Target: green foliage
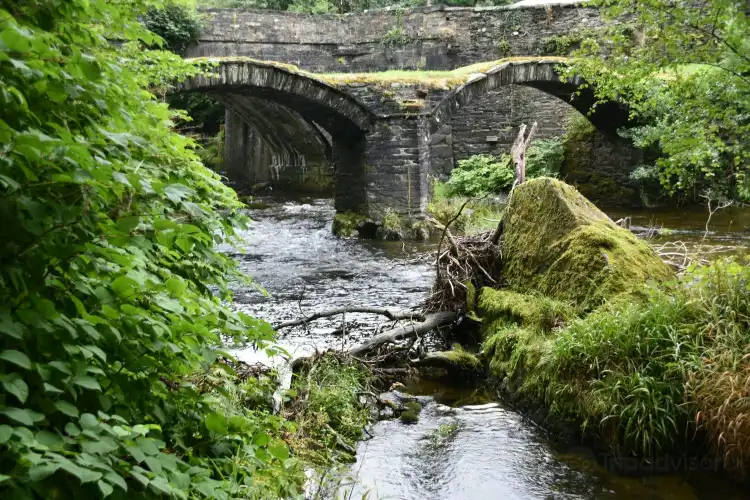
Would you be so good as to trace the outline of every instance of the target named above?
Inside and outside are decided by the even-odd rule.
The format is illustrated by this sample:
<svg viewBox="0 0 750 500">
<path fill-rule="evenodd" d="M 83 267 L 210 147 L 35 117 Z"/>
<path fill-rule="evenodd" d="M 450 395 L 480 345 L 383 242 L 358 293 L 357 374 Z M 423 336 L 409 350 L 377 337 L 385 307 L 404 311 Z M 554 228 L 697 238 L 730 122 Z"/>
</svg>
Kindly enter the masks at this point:
<svg viewBox="0 0 750 500">
<path fill-rule="evenodd" d="M 381 42 L 385 47 L 390 47 L 406 45 L 412 41 L 411 37 L 406 33 L 403 16 L 403 11 L 397 9 L 394 13 L 395 19 L 394 24 L 382 37 Z"/>
<path fill-rule="evenodd" d="M 750 45 L 747 38 L 750 27 L 746 3 L 734 0 L 713 0 L 700 8 L 685 4 L 676 6 L 656 0 L 598 0 L 593 3 L 601 7 L 608 18 L 629 17 L 636 30 L 607 33 L 604 38 L 606 52 L 599 43 L 585 43 L 573 54 L 577 57 L 574 64 L 564 70 L 568 76 L 581 75 L 592 85 L 599 101 L 620 100 L 627 102 L 632 116 L 639 125 L 627 133 L 639 147 L 656 146 L 663 153 L 656 163 L 661 184 L 670 193 L 711 190 L 729 197 L 746 199 L 749 193 L 750 137 Z"/>
<path fill-rule="evenodd" d="M 189 124 L 181 125 L 181 129 L 189 128 L 187 129 L 195 130 L 204 135 L 214 135 L 218 134 L 225 119 L 225 109 L 223 105 L 210 95 L 198 93 L 187 93 L 167 96 L 167 101 L 172 108 L 184 110 L 189 117 Z"/>
<path fill-rule="evenodd" d="M 515 176 L 509 156 L 504 155 L 499 158 L 488 155 L 476 155 L 467 159 L 459 160 L 458 165 L 451 173 L 451 177 L 446 185 L 450 196 L 466 196 L 473 197 L 485 195 L 489 193 L 498 193 L 512 185 Z"/>
<path fill-rule="evenodd" d="M 354 444 L 361 436 L 368 419 L 369 413 L 367 406 L 361 403 L 358 393 L 366 390 L 370 375 L 368 370 L 357 362 L 338 357 L 332 354 L 325 354 L 312 360 L 310 364 L 298 373 L 293 382 L 292 387 L 296 397 L 287 406 L 285 411 L 299 424 L 291 439 L 298 454 L 307 458 L 310 463 L 328 465 L 339 458 L 330 451 L 340 447 L 348 455 Z"/>
<path fill-rule="evenodd" d="M 555 178 L 559 175 L 564 159 L 564 145 L 562 139 L 557 138 L 544 139 L 533 141 L 526 152 L 526 178 L 547 177 L 551 177 Z"/>
<path fill-rule="evenodd" d="M 496 42 L 496 46 L 498 54 L 504 57 L 510 55 L 512 51 L 512 47 L 509 41 L 505 38 L 501 38 Z"/>
<path fill-rule="evenodd" d="M 450 179 L 444 186 L 446 196 L 451 197 L 459 196 L 476 197 L 501 192 L 510 188 L 514 180 L 515 176 L 510 157 L 506 154 L 499 157 L 488 155 L 475 155 L 470 158 L 458 161 L 458 166 L 452 171 Z M 562 141 L 558 138 L 533 141 L 527 153 L 527 178 L 543 177 L 554 177 L 558 175 L 563 162 L 564 150 Z"/>
<path fill-rule="evenodd" d="M 145 26 L 164 40 L 166 48 L 175 53 L 180 53 L 189 45 L 197 40 L 202 31 L 202 23 L 194 9 L 175 3 L 169 2 L 163 6 L 149 8 L 143 19 Z"/>
<path fill-rule="evenodd" d="M 520 391 L 552 409 L 556 417 L 577 422 L 622 453 L 633 453 L 650 457 L 677 449 L 693 438 L 696 424 L 700 424 L 707 433 L 712 447 L 731 469 L 745 474 L 749 472 L 750 423 L 746 417 L 750 405 L 741 387 L 747 383 L 750 365 L 747 355 L 750 335 L 750 267 L 736 263 L 718 261 L 710 266 L 691 268 L 679 281 L 650 287 L 646 296 L 620 298 L 547 337 L 538 331 L 507 327 L 489 331 L 484 347 L 494 365 L 510 377 L 525 377 Z"/>
<path fill-rule="evenodd" d="M 224 155 L 224 129 L 221 132 L 213 136 L 206 138 L 202 148 L 197 151 L 198 155 L 203 163 L 205 165 L 218 173 L 223 165 Z"/>
<path fill-rule="evenodd" d="M 233 261 L 215 250 L 215 244 L 233 240 L 235 227 L 244 223 L 235 194 L 197 160 L 192 141 L 172 132 L 173 114 L 146 89 L 163 92 L 167 82 L 201 71 L 171 53 L 146 50 L 158 40 L 136 20 L 159 3 L 150 1 L 77 0 L 66 2 L 3 1 L 0 16 L 0 220 L 6 234 L 0 252 L 0 380 L 0 497 L 7 498 L 225 498 L 266 498 L 295 496 L 302 480 L 285 444 L 276 437 L 284 424 L 250 399 L 244 409 L 222 404 L 223 386 L 207 391 L 190 377 L 215 362 L 223 337 L 261 345 L 274 337 L 270 325 L 226 308 L 229 280 L 242 279 Z"/>
</svg>

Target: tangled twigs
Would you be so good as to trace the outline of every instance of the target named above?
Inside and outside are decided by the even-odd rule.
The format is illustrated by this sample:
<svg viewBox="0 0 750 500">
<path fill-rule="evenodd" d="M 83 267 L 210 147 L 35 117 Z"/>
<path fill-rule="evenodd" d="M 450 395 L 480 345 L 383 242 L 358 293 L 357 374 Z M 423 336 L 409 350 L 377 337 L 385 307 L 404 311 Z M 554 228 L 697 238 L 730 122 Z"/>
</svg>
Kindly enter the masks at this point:
<svg viewBox="0 0 750 500">
<path fill-rule="evenodd" d="M 679 241 L 673 241 L 657 245 L 652 245 L 653 250 L 657 253 L 664 262 L 675 269 L 678 273 L 683 271 L 689 267 L 693 262 L 702 265 L 710 264 L 711 256 L 730 253 L 737 250 L 735 246 L 713 246 L 705 245 L 689 246 L 685 242 Z"/>
<path fill-rule="evenodd" d="M 465 311 L 468 288 L 470 284 L 477 289 L 486 286 L 497 286 L 500 272 L 501 256 L 501 248 L 491 241 L 492 233 L 487 232 L 472 236 L 456 237 L 451 236 L 449 240 L 451 244 L 448 248 L 440 250 L 437 257 L 436 266 L 439 270 L 432 292 L 426 307 L 427 311 Z M 446 228 L 446 235 L 450 233 Z"/>
</svg>

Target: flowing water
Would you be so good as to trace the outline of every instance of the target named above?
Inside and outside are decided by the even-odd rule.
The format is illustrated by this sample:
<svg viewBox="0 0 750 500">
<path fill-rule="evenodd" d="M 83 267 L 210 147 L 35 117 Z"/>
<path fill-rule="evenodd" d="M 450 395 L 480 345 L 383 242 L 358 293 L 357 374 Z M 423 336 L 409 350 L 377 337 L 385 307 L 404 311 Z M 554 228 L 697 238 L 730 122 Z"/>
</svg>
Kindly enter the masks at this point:
<svg viewBox="0 0 750 500">
<path fill-rule="evenodd" d="M 712 475 L 694 474 L 687 480 L 676 476 L 622 477 L 607 473 L 586 449 L 572 449 L 553 444 L 542 432 L 518 414 L 494 401 L 491 395 L 421 383 L 408 389 L 421 397 L 425 407 L 417 424 L 405 425 L 396 420 L 378 422 L 369 431 L 372 437 L 358 445 L 357 462 L 348 470 L 356 484 L 338 493 L 349 498 L 430 499 L 472 500 L 477 499 L 681 499 L 747 498 L 747 492 L 739 492 Z M 434 270 L 430 265 L 429 244 L 336 239 L 329 230 L 334 213 L 330 200 L 310 199 L 270 200 L 268 208 L 250 211 L 254 221 L 244 236 L 244 244 L 239 250 L 225 249 L 238 259 L 242 268 L 266 291 L 246 287 L 237 291 L 235 307 L 274 323 L 306 316 L 316 311 L 351 305 L 404 309 L 418 306 L 428 292 Z M 750 246 L 750 211 L 716 213 L 704 240 L 705 213 L 686 211 L 611 213 L 613 219 L 629 215 L 635 229 L 659 228 L 654 241 L 684 241 L 691 245 L 719 245 L 730 253 L 744 253 Z M 294 356 L 302 356 L 317 350 L 351 346 L 373 331 L 373 316 L 350 314 L 313 322 L 311 326 L 283 329 L 279 342 Z M 236 351 L 239 358 L 249 362 L 274 362 L 249 349 Z"/>
</svg>

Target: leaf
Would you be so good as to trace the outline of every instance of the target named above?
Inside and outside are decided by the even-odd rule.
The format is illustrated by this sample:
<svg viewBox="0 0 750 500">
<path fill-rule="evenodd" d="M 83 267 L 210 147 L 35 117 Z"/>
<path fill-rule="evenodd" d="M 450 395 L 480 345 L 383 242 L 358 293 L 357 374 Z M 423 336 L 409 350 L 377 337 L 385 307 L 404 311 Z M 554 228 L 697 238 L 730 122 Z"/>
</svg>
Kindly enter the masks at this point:
<svg viewBox="0 0 750 500">
<path fill-rule="evenodd" d="M 278 440 L 273 442 L 268 448 L 269 453 L 274 457 L 280 460 L 286 460 L 289 456 L 289 450 L 287 445 L 282 441 Z"/>
<path fill-rule="evenodd" d="M 4 378 L 3 383 L 5 390 L 16 397 L 20 403 L 25 403 L 29 394 L 29 388 L 25 381 L 17 374 L 14 373 Z"/>
<path fill-rule="evenodd" d="M 99 422 L 97 418 L 93 414 L 89 413 L 85 413 L 81 415 L 80 422 L 82 429 L 91 429 L 95 428 L 99 426 Z"/>
<path fill-rule="evenodd" d="M 9 336 L 21 340 L 23 337 L 23 325 L 19 323 L 13 321 L 10 315 L 7 311 L 3 311 L 5 312 L 0 313 L 0 333 L 2 333 Z"/>
<path fill-rule="evenodd" d="M 62 467 L 58 464 L 52 463 L 44 463 L 44 464 L 32 467 L 31 468 L 28 473 L 32 482 L 39 482 L 53 474 Z"/>
<path fill-rule="evenodd" d="M 9 418 L 23 425 L 32 426 L 36 423 L 44 419 L 44 415 L 40 413 L 27 409 L 23 409 L 12 407 L 0 408 L 0 412 Z"/>
<path fill-rule="evenodd" d="M 127 489 L 127 484 L 123 478 L 118 474 L 114 472 L 109 472 L 105 474 L 104 479 L 113 485 L 117 486 L 124 491 L 127 492 L 128 488 Z"/>
<path fill-rule="evenodd" d="M 74 423 L 70 422 L 65 425 L 65 432 L 72 437 L 76 437 L 81 434 L 81 430 Z"/>
<path fill-rule="evenodd" d="M 52 450 L 59 450 L 63 448 L 64 442 L 61 436 L 55 433 L 43 430 L 36 433 L 35 437 L 36 441 L 43 445 Z"/>
<path fill-rule="evenodd" d="M 2 424 L 4 425 L 0 425 L 0 444 L 5 444 L 10 438 L 13 434 L 13 428 L 8 425 Z"/>
<path fill-rule="evenodd" d="M 130 215 L 128 216 L 124 216 L 118 219 L 116 223 L 117 229 L 125 233 L 129 233 L 138 226 L 140 222 L 140 218 L 137 216 Z"/>
<path fill-rule="evenodd" d="M 127 276 L 121 276 L 112 281 L 111 285 L 112 289 L 119 297 L 123 298 L 127 298 L 134 295 L 139 288 L 139 284 L 133 279 Z"/>
<path fill-rule="evenodd" d="M 31 362 L 27 355 L 19 351 L 15 350 L 4 350 L 0 355 L 0 359 L 7 361 L 27 370 L 31 368 Z"/>
<path fill-rule="evenodd" d="M 112 494 L 114 490 L 112 486 L 108 483 L 101 480 L 97 480 L 97 485 L 101 493 L 103 498 L 105 498 Z"/>
<path fill-rule="evenodd" d="M 154 441 L 154 440 L 144 437 L 140 437 L 136 439 L 136 443 L 139 449 L 146 455 L 152 456 L 158 454 L 159 450 Z"/>
<path fill-rule="evenodd" d="M 165 283 L 166 287 L 172 294 L 176 296 L 180 296 L 187 288 L 187 283 L 183 280 L 179 278 L 175 277 L 170 277 Z"/>
<path fill-rule="evenodd" d="M 206 428 L 211 431 L 222 435 L 227 433 L 227 421 L 226 417 L 222 414 L 218 413 L 212 413 L 206 417 L 205 422 Z"/>
<path fill-rule="evenodd" d="M 79 375 L 80 376 L 75 376 L 72 380 L 73 383 L 87 389 L 101 391 L 101 387 L 98 382 L 95 378 L 89 376 Z"/>
<path fill-rule="evenodd" d="M 79 413 L 77 408 L 72 404 L 68 402 L 63 400 L 55 401 L 55 408 L 62 413 L 69 416 L 74 418 L 78 417 Z"/>
<path fill-rule="evenodd" d="M 63 392 L 63 391 L 52 385 L 48 383 L 44 383 L 44 386 L 45 392 L 53 394 L 58 394 Z"/>
</svg>

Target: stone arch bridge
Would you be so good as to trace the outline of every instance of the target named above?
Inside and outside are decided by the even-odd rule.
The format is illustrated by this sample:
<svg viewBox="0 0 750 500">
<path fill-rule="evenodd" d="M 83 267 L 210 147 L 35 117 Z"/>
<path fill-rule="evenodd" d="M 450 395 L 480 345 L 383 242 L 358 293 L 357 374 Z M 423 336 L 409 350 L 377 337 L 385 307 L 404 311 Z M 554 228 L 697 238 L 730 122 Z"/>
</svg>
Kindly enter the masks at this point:
<svg viewBox="0 0 750 500">
<path fill-rule="evenodd" d="M 473 73 L 457 73 L 416 83 L 381 80 L 376 74 L 325 76 L 301 71 L 291 66 L 242 58 L 219 58 L 209 76 L 196 76 L 180 84 L 176 92 L 200 92 L 210 94 L 225 105 L 227 112 L 225 135 L 225 162 L 230 177 L 253 181 L 252 173 L 270 162 L 303 170 L 316 160 L 333 164 L 335 206 L 338 211 L 351 211 L 377 218 L 387 210 L 394 210 L 404 217 L 419 218 L 425 214 L 430 196 L 430 178 L 445 176 L 454 164 L 452 117 L 474 100 L 503 86 L 518 85 L 533 87 L 567 102 L 585 114 L 594 102 L 590 89 L 585 89 L 571 101 L 571 97 L 582 83 L 577 79 L 567 82 L 561 80 L 554 67 L 564 62 L 559 58 L 532 58 L 488 65 Z M 616 106 L 598 107 L 589 120 L 599 129 L 609 134 L 626 121 L 627 113 Z"/>
</svg>

